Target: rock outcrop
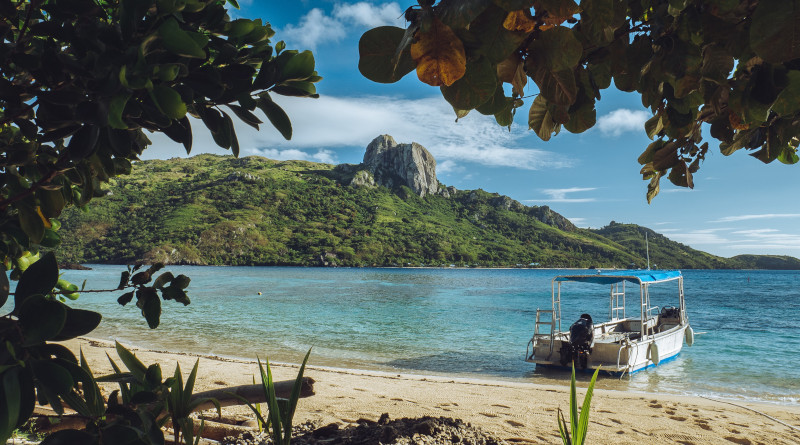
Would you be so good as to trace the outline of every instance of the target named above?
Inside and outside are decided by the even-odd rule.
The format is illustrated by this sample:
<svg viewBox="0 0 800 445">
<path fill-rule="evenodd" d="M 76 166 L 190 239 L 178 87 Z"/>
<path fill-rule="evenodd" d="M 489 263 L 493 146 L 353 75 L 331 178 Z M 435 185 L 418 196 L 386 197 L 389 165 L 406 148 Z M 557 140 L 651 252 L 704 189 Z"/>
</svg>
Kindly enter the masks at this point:
<svg viewBox="0 0 800 445">
<path fill-rule="evenodd" d="M 389 135 L 381 135 L 373 140 L 367 147 L 363 161 L 363 165 L 372 176 L 376 184 L 385 186 L 389 188 L 408 187 L 421 197 L 431 194 L 440 194 L 440 186 L 435 172 L 436 162 L 432 155 L 421 145 L 414 142 L 410 144 L 399 144 Z M 360 182 L 370 182 L 365 178 L 360 178 Z"/>
<path fill-rule="evenodd" d="M 574 224 L 565 217 L 549 208 L 548 206 L 533 206 L 528 208 L 527 213 L 541 222 L 557 228 L 564 231 L 571 232 L 576 230 L 577 228 Z"/>
</svg>

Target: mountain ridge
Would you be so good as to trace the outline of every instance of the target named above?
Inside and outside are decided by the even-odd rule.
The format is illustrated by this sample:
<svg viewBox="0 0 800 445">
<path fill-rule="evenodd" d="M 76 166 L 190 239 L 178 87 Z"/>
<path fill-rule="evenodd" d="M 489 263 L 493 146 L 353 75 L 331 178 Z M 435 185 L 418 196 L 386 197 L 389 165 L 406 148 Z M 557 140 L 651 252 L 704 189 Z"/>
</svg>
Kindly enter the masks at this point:
<svg viewBox="0 0 800 445">
<path fill-rule="evenodd" d="M 437 183 L 436 193 L 421 194 L 403 183 L 384 187 L 365 164 L 322 164 L 305 161 L 277 161 L 255 156 L 240 158 L 206 154 L 168 160 L 137 161 L 131 175 L 114 180 L 104 198 L 93 201 L 84 211 L 69 208 L 62 216 L 63 243 L 58 252 L 60 260 L 81 263 L 130 263 L 138 261 L 209 265 L 377 266 L 446 265 L 493 267 L 645 267 L 644 232 L 649 234 L 651 262 L 665 268 L 754 268 L 761 263 L 800 269 L 800 260 L 776 257 L 765 263 L 762 257 L 723 258 L 692 249 L 638 225 L 612 223 L 601 229 L 581 229 L 547 206 L 526 206 L 508 197 L 480 190 L 460 190 Z M 353 181 L 360 175 L 366 182 Z"/>
</svg>

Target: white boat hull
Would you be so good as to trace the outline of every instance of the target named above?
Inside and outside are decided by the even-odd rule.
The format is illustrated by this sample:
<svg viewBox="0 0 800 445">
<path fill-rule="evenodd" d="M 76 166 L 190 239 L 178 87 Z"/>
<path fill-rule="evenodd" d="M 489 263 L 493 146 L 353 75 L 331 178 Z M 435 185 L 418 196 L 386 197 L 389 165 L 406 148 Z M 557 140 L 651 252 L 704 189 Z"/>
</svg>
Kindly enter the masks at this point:
<svg viewBox="0 0 800 445">
<path fill-rule="evenodd" d="M 606 325 L 596 328 L 595 337 L 591 352 L 587 358 L 586 369 L 593 370 L 599 368 L 603 371 L 613 374 L 633 373 L 659 364 L 674 358 L 679 354 L 682 348 L 685 334 L 688 324 L 674 326 L 663 332 L 653 334 L 640 339 L 631 339 L 626 333 L 608 332 L 602 332 L 602 328 Z M 551 349 L 551 339 L 549 334 L 535 336 L 532 340 L 533 348 L 529 348 L 529 354 L 525 360 L 543 366 L 570 367 L 572 363 L 562 364 L 560 352 L 563 343 L 569 341 L 569 332 L 556 333 L 553 339 Z M 657 359 L 651 356 L 651 344 L 656 344 L 658 353 Z"/>
</svg>

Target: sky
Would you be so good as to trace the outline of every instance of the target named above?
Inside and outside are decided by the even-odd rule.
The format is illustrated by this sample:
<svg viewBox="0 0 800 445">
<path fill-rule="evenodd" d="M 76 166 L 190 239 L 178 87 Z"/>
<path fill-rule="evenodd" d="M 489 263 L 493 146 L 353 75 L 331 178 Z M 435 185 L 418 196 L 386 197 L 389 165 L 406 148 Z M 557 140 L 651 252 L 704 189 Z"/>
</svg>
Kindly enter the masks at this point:
<svg viewBox="0 0 800 445">
<path fill-rule="evenodd" d="M 361 163 L 368 142 L 382 134 L 391 134 L 399 144 L 416 142 L 427 148 L 437 160 L 438 181 L 460 189 L 481 189 L 506 195 L 526 205 L 547 205 L 582 228 L 601 228 L 611 221 L 640 224 L 694 248 L 725 257 L 746 253 L 800 256 L 800 209 L 793 201 L 800 191 L 797 170 L 800 165 L 763 164 L 742 150 L 726 157 L 721 154 L 706 128 L 704 134 L 712 149 L 694 177 L 695 189 L 675 187 L 665 179 L 661 181 L 661 192 L 649 205 L 646 200 L 647 181 L 642 180 L 637 158 L 650 142 L 642 126 L 650 114 L 637 94 L 606 89 L 597 105 L 597 125 L 583 134 L 570 134 L 565 130 L 544 143 L 527 126 L 527 114 L 532 98 L 519 110 L 510 131 L 474 111 L 456 122 L 455 115 L 438 90 L 420 82 L 413 71 L 395 84 L 378 84 L 365 79 L 358 71 L 358 39 L 368 29 L 385 25 L 404 27 L 403 11 L 416 1 L 274 0 L 239 0 L 242 9 L 229 11 L 231 17 L 262 18 L 277 32 L 272 42 L 284 40 L 289 49 L 312 50 L 321 80 L 317 85 L 320 99 L 272 97 L 287 111 L 293 125 L 293 140 L 287 141 L 266 122 L 259 133 L 240 123 L 236 127 L 242 156 L 257 155 L 280 160 L 299 159 L 329 163 Z M 187 156 L 182 147 L 157 134 L 143 159 Z M 192 155 L 205 152 L 228 154 L 214 143 L 201 124 L 195 124 Z M 537 94 L 536 84 L 529 80 L 525 95 Z"/>
</svg>

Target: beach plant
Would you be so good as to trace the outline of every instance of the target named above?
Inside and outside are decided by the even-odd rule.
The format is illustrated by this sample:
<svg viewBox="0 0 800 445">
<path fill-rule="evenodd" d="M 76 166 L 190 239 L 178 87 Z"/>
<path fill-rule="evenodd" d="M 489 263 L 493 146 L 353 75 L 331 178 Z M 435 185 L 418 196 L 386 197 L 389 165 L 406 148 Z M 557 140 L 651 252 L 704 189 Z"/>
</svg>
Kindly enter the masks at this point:
<svg viewBox="0 0 800 445">
<path fill-rule="evenodd" d="M 65 429 L 48 435 L 42 443 L 46 445 L 55 445 L 81 443 L 92 443 L 100 445 L 112 445 L 132 442 L 153 445 L 163 445 L 165 440 L 162 429 L 167 422 L 172 422 L 175 443 L 182 441 L 187 445 L 197 445 L 204 425 L 202 420 L 198 432 L 194 433 L 194 420 L 190 415 L 199 405 L 211 402 L 221 416 L 219 401 L 212 398 L 193 397 L 193 390 L 199 363 L 198 358 L 184 385 L 179 363 L 172 377 L 162 380 L 161 367 L 157 364 L 146 366 L 128 349 L 117 342 L 116 351 L 127 370 L 123 372 L 117 364 L 109 358 L 114 374 L 95 378 L 81 352 L 81 367 L 85 372 L 82 382 L 83 396 L 74 393 L 64 399 L 86 423 L 83 429 Z M 110 394 L 107 405 L 100 394 L 98 382 L 118 382 L 121 390 L 116 390 Z"/>
<path fill-rule="evenodd" d="M 268 357 L 263 366 L 259 357 L 258 362 L 264 396 L 267 402 L 268 410 L 267 418 L 263 417 L 260 408 L 239 396 L 235 396 L 245 402 L 255 414 L 259 424 L 263 424 L 265 429 L 270 430 L 274 445 L 290 445 L 292 435 L 292 422 L 302 387 L 305 367 L 311 352 L 310 348 L 302 361 L 299 371 L 292 388 L 289 399 L 277 398 Z"/>
<path fill-rule="evenodd" d="M 219 402 L 212 398 L 192 398 L 194 384 L 197 372 L 199 362 L 198 358 L 188 378 L 184 387 L 179 364 L 177 365 L 167 399 L 167 405 L 170 419 L 173 426 L 175 441 L 178 442 L 182 436 L 186 445 L 196 445 L 201 436 L 204 425 L 204 421 L 201 419 L 199 430 L 194 437 L 194 419 L 189 415 L 194 411 L 196 407 L 208 402 L 212 402 L 217 409 L 219 417 L 221 414 L 221 410 Z"/>
<path fill-rule="evenodd" d="M 590 407 L 594 387 L 600 368 L 596 369 L 588 386 L 580 411 L 578 413 L 578 404 L 576 392 L 576 386 L 575 365 L 573 361 L 570 385 L 570 421 L 569 425 L 565 422 L 564 415 L 559 407 L 557 420 L 560 434 L 564 445 L 583 445 L 586 440 Z"/>
</svg>

